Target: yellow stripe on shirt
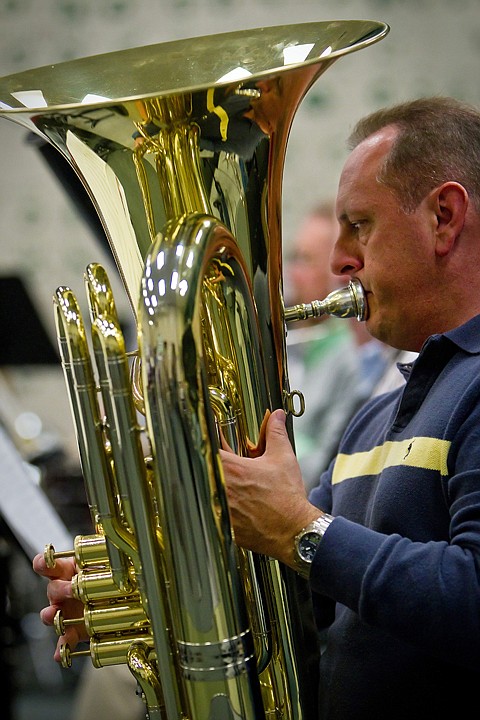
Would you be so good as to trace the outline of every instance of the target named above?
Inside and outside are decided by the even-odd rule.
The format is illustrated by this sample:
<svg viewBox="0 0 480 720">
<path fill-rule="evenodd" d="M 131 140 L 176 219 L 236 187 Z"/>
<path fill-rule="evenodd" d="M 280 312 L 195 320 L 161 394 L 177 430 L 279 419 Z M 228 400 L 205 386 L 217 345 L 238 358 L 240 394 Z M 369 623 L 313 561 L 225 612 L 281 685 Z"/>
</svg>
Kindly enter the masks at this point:
<svg viewBox="0 0 480 720">
<path fill-rule="evenodd" d="M 336 459 L 332 479 L 332 484 L 337 484 L 349 478 L 367 475 L 377 475 L 385 468 L 397 466 L 408 466 L 438 471 L 443 475 L 447 475 L 447 457 L 451 442 L 431 437 L 416 437 L 396 442 L 389 441 L 368 451 L 354 453 L 353 455 L 339 454 Z"/>
</svg>

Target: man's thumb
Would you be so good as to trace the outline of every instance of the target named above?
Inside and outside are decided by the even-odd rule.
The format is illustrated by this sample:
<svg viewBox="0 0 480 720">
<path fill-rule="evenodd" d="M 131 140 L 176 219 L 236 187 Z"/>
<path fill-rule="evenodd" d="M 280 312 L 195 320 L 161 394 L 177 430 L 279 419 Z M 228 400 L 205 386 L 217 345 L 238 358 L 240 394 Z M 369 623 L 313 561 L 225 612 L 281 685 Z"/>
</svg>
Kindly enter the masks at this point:
<svg viewBox="0 0 480 720">
<path fill-rule="evenodd" d="M 278 409 L 272 412 L 268 420 L 266 431 L 266 450 L 271 449 L 280 442 L 288 441 L 289 442 L 286 430 L 286 414 L 282 409 Z"/>
</svg>

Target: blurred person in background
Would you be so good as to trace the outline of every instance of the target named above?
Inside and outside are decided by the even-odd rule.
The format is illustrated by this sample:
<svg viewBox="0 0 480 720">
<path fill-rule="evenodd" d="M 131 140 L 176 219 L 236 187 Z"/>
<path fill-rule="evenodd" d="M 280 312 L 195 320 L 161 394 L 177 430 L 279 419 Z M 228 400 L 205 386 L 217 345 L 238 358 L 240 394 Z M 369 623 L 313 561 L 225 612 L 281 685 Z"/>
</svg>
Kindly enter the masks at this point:
<svg viewBox="0 0 480 720">
<path fill-rule="evenodd" d="M 293 420 L 296 450 L 307 489 L 313 486 L 336 452 L 338 442 L 348 421 L 358 406 L 363 390 L 359 383 L 360 368 L 355 335 L 350 324 L 343 319 L 324 315 L 317 318 L 292 323 L 288 328 L 287 341 L 288 372 L 291 390 L 299 390 L 305 398 L 305 412 Z M 293 240 L 291 251 L 285 267 L 285 283 L 286 305 L 309 303 L 315 299 L 323 299 L 332 291 L 348 283 L 349 276 L 335 276 L 330 269 L 330 256 L 338 231 L 333 202 L 327 201 L 312 208 L 301 223 Z M 354 320 L 354 324 L 363 325 Z"/>
<path fill-rule="evenodd" d="M 372 396 L 393 388 L 405 381 L 396 366 L 398 362 L 410 362 L 417 355 L 413 353 L 403 353 L 382 343 L 370 335 L 365 324 L 353 319 L 347 323 L 344 319 L 323 315 L 319 317 L 293 323 L 288 329 L 287 342 L 288 369 L 291 390 L 299 390 L 305 398 L 305 412 L 294 420 L 294 434 L 297 455 L 307 490 L 311 489 L 336 453 L 339 440 L 349 420 L 361 405 Z M 285 269 L 285 292 L 287 305 L 309 303 L 315 299 L 323 300 L 330 292 L 349 283 L 350 277 L 334 275 L 330 266 L 330 257 L 338 232 L 338 223 L 335 216 L 333 201 L 326 201 L 313 207 L 301 223 L 295 236 Z"/>
</svg>

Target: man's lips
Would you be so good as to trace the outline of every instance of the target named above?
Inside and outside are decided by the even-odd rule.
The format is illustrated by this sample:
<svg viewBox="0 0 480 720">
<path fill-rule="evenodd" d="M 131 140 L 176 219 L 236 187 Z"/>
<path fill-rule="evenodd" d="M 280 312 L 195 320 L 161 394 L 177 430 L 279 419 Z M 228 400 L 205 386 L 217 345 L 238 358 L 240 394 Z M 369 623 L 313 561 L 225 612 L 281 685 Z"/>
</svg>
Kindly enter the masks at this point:
<svg viewBox="0 0 480 720">
<path fill-rule="evenodd" d="M 370 313 L 370 298 L 372 294 L 371 292 L 364 287 L 363 290 L 364 290 L 365 310 L 365 315 L 364 319 L 365 321 L 369 319 Z"/>
</svg>

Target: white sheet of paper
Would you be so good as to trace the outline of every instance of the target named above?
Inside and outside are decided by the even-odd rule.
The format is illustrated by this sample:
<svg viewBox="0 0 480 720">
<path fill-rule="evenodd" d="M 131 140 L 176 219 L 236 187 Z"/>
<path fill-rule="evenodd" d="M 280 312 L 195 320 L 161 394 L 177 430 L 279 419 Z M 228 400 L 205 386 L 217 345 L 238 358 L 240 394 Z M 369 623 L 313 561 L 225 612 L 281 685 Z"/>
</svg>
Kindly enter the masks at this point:
<svg viewBox="0 0 480 720">
<path fill-rule="evenodd" d="M 0 425 L 0 512 L 12 532 L 30 559 L 43 550 L 47 543 L 52 543 L 56 550 L 67 550 L 73 548 L 73 538 L 53 506 L 41 488 L 35 484 L 33 468 L 23 460 L 14 444 L 4 429 Z"/>
</svg>

